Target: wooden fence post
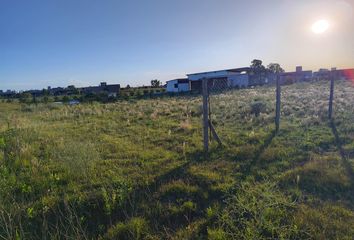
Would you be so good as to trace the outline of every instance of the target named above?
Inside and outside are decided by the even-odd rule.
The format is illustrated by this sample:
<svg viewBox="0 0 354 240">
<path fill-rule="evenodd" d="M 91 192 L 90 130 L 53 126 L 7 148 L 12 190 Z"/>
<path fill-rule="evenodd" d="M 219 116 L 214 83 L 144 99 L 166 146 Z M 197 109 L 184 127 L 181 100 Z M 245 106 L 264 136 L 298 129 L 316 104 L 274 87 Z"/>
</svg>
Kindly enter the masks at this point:
<svg viewBox="0 0 354 240">
<path fill-rule="evenodd" d="M 209 124 L 210 130 L 212 136 L 217 142 L 220 148 L 222 145 L 222 144 L 221 140 L 218 135 L 211 121 L 212 120 L 209 120 Z"/>
<path fill-rule="evenodd" d="M 280 78 L 280 74 L 277 74 L 276 79 L 276 110 L 275 123 L 276 133 L 280 132 L 279 131 L 280 121 L 280 116 L 281 98 L 281 93 Z"/>
<path fill-rule="evenodd" d="M 328 116 L 329 120 L 332 120 L 333 106 L 334 89 L 334 84 L 335 72 L 336 71 L 332 70 L 330 76 L 330 90 L 329 101 Z"/>
<path fill-rule="evenodd" d="M 204 149 L 205 153 L 207 153 L 209 148 L 209 137 L 208 133 L 209 125 L 209 115 L 208 110 L 209 112 L 208 105 L 208 79 L 204 79 L 206 78 L 202 79 L 202 86 L 203 104 L 203 135 Z"/>
</svg>

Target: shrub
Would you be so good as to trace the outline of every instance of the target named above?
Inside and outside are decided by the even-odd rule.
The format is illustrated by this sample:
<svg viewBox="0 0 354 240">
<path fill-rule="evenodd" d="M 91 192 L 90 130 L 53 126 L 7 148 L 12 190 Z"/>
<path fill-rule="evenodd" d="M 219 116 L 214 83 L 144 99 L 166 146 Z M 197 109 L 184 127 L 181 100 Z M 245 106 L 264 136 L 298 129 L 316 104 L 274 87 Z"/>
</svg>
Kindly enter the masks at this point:
<svg viewBox="0 0 354 240">
<path fill-rule="evenodd" d="M 147 222 L 145 219 L 138 217 L 134 217 L 127 222 L 125 223 L 120 222 L 108 230 L 107 234 L 106 235 L 106 239 L 114 239 L 127 240 L 134 239 L 138 240 L 141 239 L 145 239 L 149 232 L 149 227 Z"/>
</svg>

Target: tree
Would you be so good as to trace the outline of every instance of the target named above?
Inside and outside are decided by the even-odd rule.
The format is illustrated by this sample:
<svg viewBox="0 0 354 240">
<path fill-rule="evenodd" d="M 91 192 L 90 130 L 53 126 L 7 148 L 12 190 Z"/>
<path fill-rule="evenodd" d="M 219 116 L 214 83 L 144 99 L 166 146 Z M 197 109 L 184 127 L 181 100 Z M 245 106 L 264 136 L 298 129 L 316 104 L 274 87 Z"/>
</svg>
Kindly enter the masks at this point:
<svg viewBox="0 0 354 240">
<path fill-rule="evenodd" d="M 281 64 L 275 63 L 270 63 L 267 68 L 268 72 L 276 74 L 281 73 L 285 72 L 284 71 L 284 69 L 279 65 Z"/>
<path fill-rule="evenodd" d="M 266 68 L 263 66 L 262 61 L 263 60 L 254 59 L 253 61 L 252 59 L 251 65 L 252 66 L 250 66 L 252 70 L 256 73 L 261 73 L 265 72 Z"/>
<path fill-rule="evenodd" d="M 255 59 L 251 62 L 251 66 L 250 67 L 253 74 L 252 80 L 251 81 L 251 85 L 260 85 L 264 83 L 265 83 L 266 79 L 267 70 L 264 65 L 263 65 L 261 60 Z"/>
<path fill-rule="evenodd" d="M 160 87 L 161 83 L 159 80 L 155 79 L 153 80 L 151 80 L 151 86 L 154 87 Z"/>
<path fill-rule="evenodd" d="M 79 94 L 79 90 L 73 85 L 69 85 L 67 88 L 67 90 L 69 93 L 70 94 Z"/>
</svg>

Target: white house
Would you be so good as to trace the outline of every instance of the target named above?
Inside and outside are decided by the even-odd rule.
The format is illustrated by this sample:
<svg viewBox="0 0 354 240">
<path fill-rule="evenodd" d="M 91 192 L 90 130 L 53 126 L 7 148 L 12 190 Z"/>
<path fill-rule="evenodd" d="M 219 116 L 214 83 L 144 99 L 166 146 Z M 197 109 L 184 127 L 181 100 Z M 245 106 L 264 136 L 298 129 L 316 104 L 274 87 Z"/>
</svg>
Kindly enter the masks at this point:
<svg viewBox="0 0 354 240">
<path fill-rule="evenodd" d="M 179 92 L 185 92 L 190 91 L 190 84 L 188 79 L 175 79 L 166 82 L 167 85 L 166 90 L 168 92 L 178 93 Z"/>
</svg>

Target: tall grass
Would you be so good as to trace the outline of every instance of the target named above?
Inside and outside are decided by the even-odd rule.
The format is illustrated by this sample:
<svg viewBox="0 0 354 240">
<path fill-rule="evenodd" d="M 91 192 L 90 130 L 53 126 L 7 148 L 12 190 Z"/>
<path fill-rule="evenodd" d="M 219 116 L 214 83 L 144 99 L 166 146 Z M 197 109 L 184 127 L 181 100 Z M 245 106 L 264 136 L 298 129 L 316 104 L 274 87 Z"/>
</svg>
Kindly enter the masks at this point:
<svg viewBox="0 0 354 240">
<path fill-rule="evenodd" d="M 282 86 L 281 130 L 278 135 L 273 134 L 274 126 L 275 89 L 271 86 L 225 92 L 211 97 L 212 121 L 223 142 L 223 148 L 219 148 L 213 141 L 208 159 L 203 158 L 201 119 L 201 98 L 197 96 L 169 97 L 158 99 L 136 99 L 106 104 L 95 103 L 73 106 L 49 104 L 23 105 L 16 102 L 0 102 L 0 239 L 232 239 L 352 239 L 354 226 L 353 173 L 354 162 L 353 87 L 350 83 L 342 81 L 336 82 L 334 123 L 337 131 L 333 131 L 327 120 L 328 82 L 322 81 Z"/>
</svg>

